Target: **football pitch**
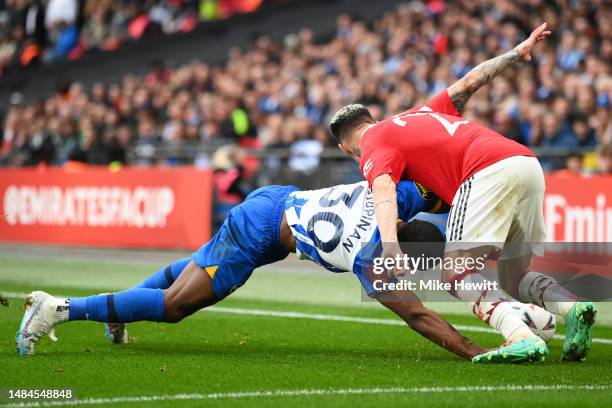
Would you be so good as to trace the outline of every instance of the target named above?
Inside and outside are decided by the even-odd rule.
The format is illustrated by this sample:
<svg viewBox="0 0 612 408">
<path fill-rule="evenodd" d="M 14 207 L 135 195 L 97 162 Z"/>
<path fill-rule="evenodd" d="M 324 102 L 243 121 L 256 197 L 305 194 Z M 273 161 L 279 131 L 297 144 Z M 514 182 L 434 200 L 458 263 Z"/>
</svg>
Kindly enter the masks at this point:
<svg viewBox="0 0 612 408">
<path fill-rule="evenodd" d="M 0 307 L 0 388 L 73 389 L 76 399 L 69 402 L 54 402 L 55 406 L 79 404 L 95 406 L 157 407 L 168 406 L 318 406 L 581 406 L 607 406 L 612 398 L 612 325 L 609 305 L 602 305 L 592 350 L 587 360 L 580 364 L 559 362 L 562 342 L 558 338 L 549 343 L 551 355 L 545 363 L 529 365 L 480 366 L 463 361 L 422 338 L 379 305 L 361 301 L 358 281 L 350 274 L 316 273 L 314 265 L 302 263 L 299 270 L 291 265 L 272 267 L 257 271 L 245 286 L 215 307 L 198 313 L 178 324 L 137 323 L 129 326 L 130 344 L 113 346 L 105 338 L 102 323 L 76 322 L 58 326 L 56 333 L 59 340 L 55 343 L 46 338 L 37 344 L 35 356 L 21 357 L 16 354 L 14 338 L 22 316 L 19 294 L 36 289 L 59 295 L 85 295 L 124 289 L 164 266 L 166 262 L 141 252 L 134 256 L 89 259 L 85 256 L 73 258 L 69 252 L 55 257 L 12 255 L 5 250 L 0 256 L 0 292 L 10 295 L 10 308 Z M 469 337 L 486 347 L 498 346 L 503 339 L 467 313 L 464 305 L 431 304 Z M 2 399 L 0 406 L 40 406 L 31 402 L 21 403 Z M 564 332 L 560 324 L 556 333 Z"/>
</svg>

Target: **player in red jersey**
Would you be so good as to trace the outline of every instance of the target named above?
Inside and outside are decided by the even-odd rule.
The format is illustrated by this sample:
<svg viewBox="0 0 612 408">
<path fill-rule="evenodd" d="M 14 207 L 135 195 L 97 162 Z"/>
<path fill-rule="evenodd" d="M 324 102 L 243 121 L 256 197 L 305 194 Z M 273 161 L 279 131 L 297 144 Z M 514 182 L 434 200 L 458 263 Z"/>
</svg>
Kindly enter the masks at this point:
<svg viewBox="0 0 612 408">
<path fill-rule="evenodd" d="M 520 300 L 538 304 L 565 318 L 569 328 L 563 350 L 565 359 L 582 361 L 590 347 L 592 326 L 596 309 L 591 302 L 577 302 L 575 297 L 547 276 L 536 272 L 527 272 L 531 257 L 539 251 L 534 245 L 512 245 L 511 249 L 506 243 L 536 243 L 545 241 L 543 215 L 544 179 L 542 170 L 534 154 L 527 148 L 487 128 L 462 118 L 460 112 L 472 94 L 506 68 L 518 62 L 529 61 L 535 44 L 549 36 L 546 24 L 542 24 L 523 42 L 507 53 L 482 63 L 423 106 L 417 107 L 379 122 L 375 121 L 367 109 L 361 105 L 348 105 L 336 113 L 330 125 L 341 149 L 360 163 L 362 173 L 373 189 L 376 216 L 385 246 L 385 255 L 394 258 L 400 253 L 396 229 L 397 208 L 395 188 L 399 180 L 409 178 L 426 186 L 452 206 L 447 226 L 446 257 L 456 262 L 503 252 L 498 262 L 500 277 L 505 289 Z M 502 290 L 463 290 L 467 283 L 477 284 L 486 281 L 477 269 L 471 269 L 458 274 L 451 267 L 444 269 L 443 278 L 453 284 L 451 294 L 470 305 L 475 315 L 501 332 L 508 342 L 498 349 L 477 357 L 474 361 L 532 361 L 544 359 L 548 352 L 544 343 L 533 334 L 522 320 L 514 316 Z M 394 273 L 400 276 L 404 272 L 396 267 Z"/>
</svg>

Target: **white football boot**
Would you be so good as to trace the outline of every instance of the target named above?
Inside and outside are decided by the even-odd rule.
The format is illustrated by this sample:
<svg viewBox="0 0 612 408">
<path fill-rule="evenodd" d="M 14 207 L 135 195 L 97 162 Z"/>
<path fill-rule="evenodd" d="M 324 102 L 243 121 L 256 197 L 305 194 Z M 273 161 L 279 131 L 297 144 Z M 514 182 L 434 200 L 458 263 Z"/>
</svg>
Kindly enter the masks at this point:
<svg viewBox="0 0 612 408">
<path fill-rule="evenodd" d="M 127 324 L 123 323 L 106 323 L 105 328 L 106 332 L 105 333 L 106 337 L 114 344 L 128 344 L 128 337 Z"/>
<path fill-rule="evenodd" d="M 54 326 L 68 320 L 69 303 L 68 299 L 54 297 L 42 291 L 35 291 L 25 296 L 25 312 L 18 332 L 16 336 L 17 350 L 20 355 L 30 355 L 34 353 L 34 345 L 44 336 L 48 334 L 52 341 L 57 341 L 54 331 Z"/>
</svg>

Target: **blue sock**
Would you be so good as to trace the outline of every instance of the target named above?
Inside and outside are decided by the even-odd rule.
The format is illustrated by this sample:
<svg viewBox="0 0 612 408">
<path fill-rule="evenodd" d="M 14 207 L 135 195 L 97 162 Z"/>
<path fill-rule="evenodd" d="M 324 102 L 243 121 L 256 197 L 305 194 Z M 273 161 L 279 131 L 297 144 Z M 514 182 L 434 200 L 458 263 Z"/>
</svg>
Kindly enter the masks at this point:
<svg viewBox="0 0 612 408">
<path fill-rule="evenodd" d="M 187 258 L 176 261 L 147 278 L 133 287 L 134 288 L 166 289 L 171 286 L 191 260 L 191 258 Z"/>
<path fill-rule="evenodd" d="M 104 294 L 80 298 L 70 298 L 69 320 L 90 320 L 109 323 L 127 323 L 137 321 L 151 321 L 160 322 L 164 321 L 164 295 L 162 289 L 135 288 L 112 294 Z"/>
</svg>

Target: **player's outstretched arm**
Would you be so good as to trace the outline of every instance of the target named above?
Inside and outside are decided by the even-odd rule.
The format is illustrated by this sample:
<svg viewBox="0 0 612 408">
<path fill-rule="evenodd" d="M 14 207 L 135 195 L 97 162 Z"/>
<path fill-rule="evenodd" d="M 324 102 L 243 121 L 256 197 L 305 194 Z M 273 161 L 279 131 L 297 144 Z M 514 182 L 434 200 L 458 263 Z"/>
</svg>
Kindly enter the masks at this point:
<svg viewBox="0 0 612 408">
<path fill-rule="evenodd" d="M 488 83 L 496 76 L 504 70 L 518 61 L 531 61 L 531 52 L 535 44 L 550 36 L 551 31 L 547 30 L 547 23 L 544 23 L 535 29 L 527 39 L 508 52 L 492 59 L 483 62 L 470 71 L 465 76 L 454 83 L 448 89 L 448 94 L 457 111 L 461 113 L 465 105 L 469 99 L 479 88 Z"/>
<path fill-rule="evenodd" d="M 378 297 L 379 302 L 395 313 L 413 329 L 426 338 L 438 345 L 464 359 L 470 359 L 487 351 L 459 333 L 444 319 L 432 310 L 426 308 L 411 292 L 403 291 L 396 291 L 394 292 L 385 292 Z"/>
</svg>

